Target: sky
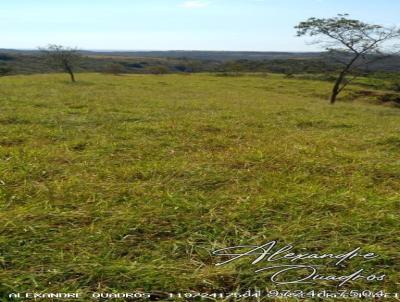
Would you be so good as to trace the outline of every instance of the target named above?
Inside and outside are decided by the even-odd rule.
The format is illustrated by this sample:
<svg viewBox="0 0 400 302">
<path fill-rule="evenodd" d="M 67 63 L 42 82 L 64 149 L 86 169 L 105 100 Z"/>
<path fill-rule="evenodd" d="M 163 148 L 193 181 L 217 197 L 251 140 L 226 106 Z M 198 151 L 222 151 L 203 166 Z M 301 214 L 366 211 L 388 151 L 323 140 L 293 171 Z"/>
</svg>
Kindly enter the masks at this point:
<svg viewBox="0 0 400 302">
<path fill-rule="evenodd" d="M 387 26 L 400 25 L 400 0 L 394 0 L 67 0 L 0 0 L 0 48 L 33 49 L 50 44 L 57 44 L 89 50 L 221 50 L 244 51 L 314 51 L 318 49 L 305 39 L 296 37 L 294 26 L 309 17 L 332 17 L 339 13 L 348 13 L 354 18 Z"/>
</svg>

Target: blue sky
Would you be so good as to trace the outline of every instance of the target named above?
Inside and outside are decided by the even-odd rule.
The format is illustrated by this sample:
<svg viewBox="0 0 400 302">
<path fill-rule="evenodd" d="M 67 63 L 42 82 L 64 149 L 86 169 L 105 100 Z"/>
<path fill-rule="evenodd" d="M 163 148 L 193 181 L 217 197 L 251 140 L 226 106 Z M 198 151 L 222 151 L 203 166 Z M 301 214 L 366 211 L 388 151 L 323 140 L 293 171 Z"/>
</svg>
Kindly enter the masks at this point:
<svg viewBox="0 0 400 302">
<path fill-rule="evenodd" d="M 296 38 L 293 26 L 300 21 L 312 16 L 321 17 L 329 17 L 341 13 L 350 13 L 352 17 L 388 26 L 400 24 L 400 1 L 396 0 L 67 0 L 3 0 L 0 7 L 0 48 L 34 48 L 52 43 L 87 49 L 118 50 L 238 50 L 261 51 L 309 51 L 316 50 L 315 46 L 308 45 L 304 39 Z"/>
</svg>

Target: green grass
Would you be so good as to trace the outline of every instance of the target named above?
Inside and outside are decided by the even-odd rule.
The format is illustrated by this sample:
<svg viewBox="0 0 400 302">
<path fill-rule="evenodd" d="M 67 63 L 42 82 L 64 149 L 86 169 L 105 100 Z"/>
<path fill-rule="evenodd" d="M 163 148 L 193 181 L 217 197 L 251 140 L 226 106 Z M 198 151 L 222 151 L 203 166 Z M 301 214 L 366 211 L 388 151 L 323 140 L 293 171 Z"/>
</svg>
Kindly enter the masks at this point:
<svg viewBox="0 0 400 302">
<path fill-rule="evenodd" d="M 77 84 L 68 83 L 66 75 L 14 76 L 0 79 L 0 297 L 12 292 L 78 292 L 171 291 L 202 290 L 207 291 L 273 287 L 265 275 L 256 275 L 246 260 L 219 267 L 213 266 L 219 260 L 211 255 L 211 250 L 236 245 L 260 245 L 274 239 L 319 252 L 343 252 L 359 246 L 364 250 L 378 253 L 381 257 L 373 262 L 351 261 L 348 267 L 330 270 L 338 275 L 362 267 L 387 273 L 387 280 L 382 283 L 353 282 L 344 288 L 396 291 L 399 282 L 400 138 L 400 109 L 359 102 L 340 102 L 334 106 L 327 105 L 330 83 L 305 80 L 285 79 L 280 75 L 229 77 L 218 77 L 210 75 L 118 76 L 79 74 Z M 291 289 L 308 289 L 317 287 L 306 284 L 280 287 Z M 318 289 L 336 289 L 329 283 L 317 285 Z"/>
</svg>

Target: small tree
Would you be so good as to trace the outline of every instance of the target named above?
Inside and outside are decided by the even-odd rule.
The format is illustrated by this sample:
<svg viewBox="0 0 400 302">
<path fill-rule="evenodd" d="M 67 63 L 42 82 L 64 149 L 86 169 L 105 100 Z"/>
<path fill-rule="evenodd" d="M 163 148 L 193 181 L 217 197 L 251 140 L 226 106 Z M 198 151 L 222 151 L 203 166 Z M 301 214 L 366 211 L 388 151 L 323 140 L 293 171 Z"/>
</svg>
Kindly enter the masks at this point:
<svg viewBox="0 0 400 302">
<path fill-rule="evenodd" d="M 44 54 L 45 58 L 49 61 L 49 63 L 55 67 L 62 68 L 64 72 L 69 74 L 72 82 L 76 82 L 74 72 L 76 68 L 77 64 L 81 58 L 81 55 L 78 49 L 74 48 L 65 47 L 60 45 L 50 45 L 46 48 L 40 48 L 40 51 Z"/>
<path fill-rule="evenodd" d="M 389 41 L 400 37 L 400 30 L 396 28 L 386 28 L 380 25 L 370 24 L 348 18 L 348 14 L 339 14 L 337 17 L 320 19 L 316 18 L 310 18 L 296 26 L 297 32 L 297 36 L 301 37 L 306 35 L 320 38 L 313 43 L 323 45 L 331 56 L 339 55 L 340 59 L 339 61 L 343 66 L 340 70 L 332 90 L 330 100 L 331 104 L 334 104 L 338 95 L 349 83 L 358 76 L 353 74 L 351 79 L 345 78 L 362 65 L 367 65 L 376 60 L 388 56 L 390 48 L 394 45 L 388 45 Z"/>
</svg>

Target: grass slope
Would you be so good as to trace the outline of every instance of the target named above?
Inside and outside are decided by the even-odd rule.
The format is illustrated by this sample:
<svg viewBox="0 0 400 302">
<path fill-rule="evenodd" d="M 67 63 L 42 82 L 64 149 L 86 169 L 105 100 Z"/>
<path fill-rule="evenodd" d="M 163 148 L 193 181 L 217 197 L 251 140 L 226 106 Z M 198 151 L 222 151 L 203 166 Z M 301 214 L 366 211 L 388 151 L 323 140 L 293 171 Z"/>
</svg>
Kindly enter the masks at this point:
<svg viewBox="0 0 400 302">
<path fill-rule="evenodd" d="M 344 287 L 395 290 L 399 280 L 399 247 L 400 113 L 399 109 L 360 103 L 339 103 L 333 107 L 326 104 L 330 83 L 282 78 L 278 75 L 231 77 L 218 77 L 209 75 L 125 76 L 109 76 L 93 74 L 79 74 L 77 84 L 69 84 L 65 75 L 18 76 L 2 78 L 0 82 L 0 243 L 0 297 L 10 292 L 39 291 L 54 292 L 131 291 L 137 289 L 146 291 L 227 290 L 273 287 L 265 275 L 256 275 L 247 260 L 220 267 L 213 266 L 219 260 L 209 254 L 211 250 L 236 245 L 262 244 L 274 239 L 318 252 L 343 252 L 359 246 L 364 250 L 378 253 L 381 257 L 372 263 L 353 259 L 345 269 L 332 268 L 331 272 L 348 273 L 363 267 L 374 271 L 384 271 L 388 276 L 384 283 L 355 282 Z M 305 284 L 280 288 L 309 289 L 316 286 Z M 332 289 L 332 283 L 327 282 L 325 289 Z"/>
</svg>

